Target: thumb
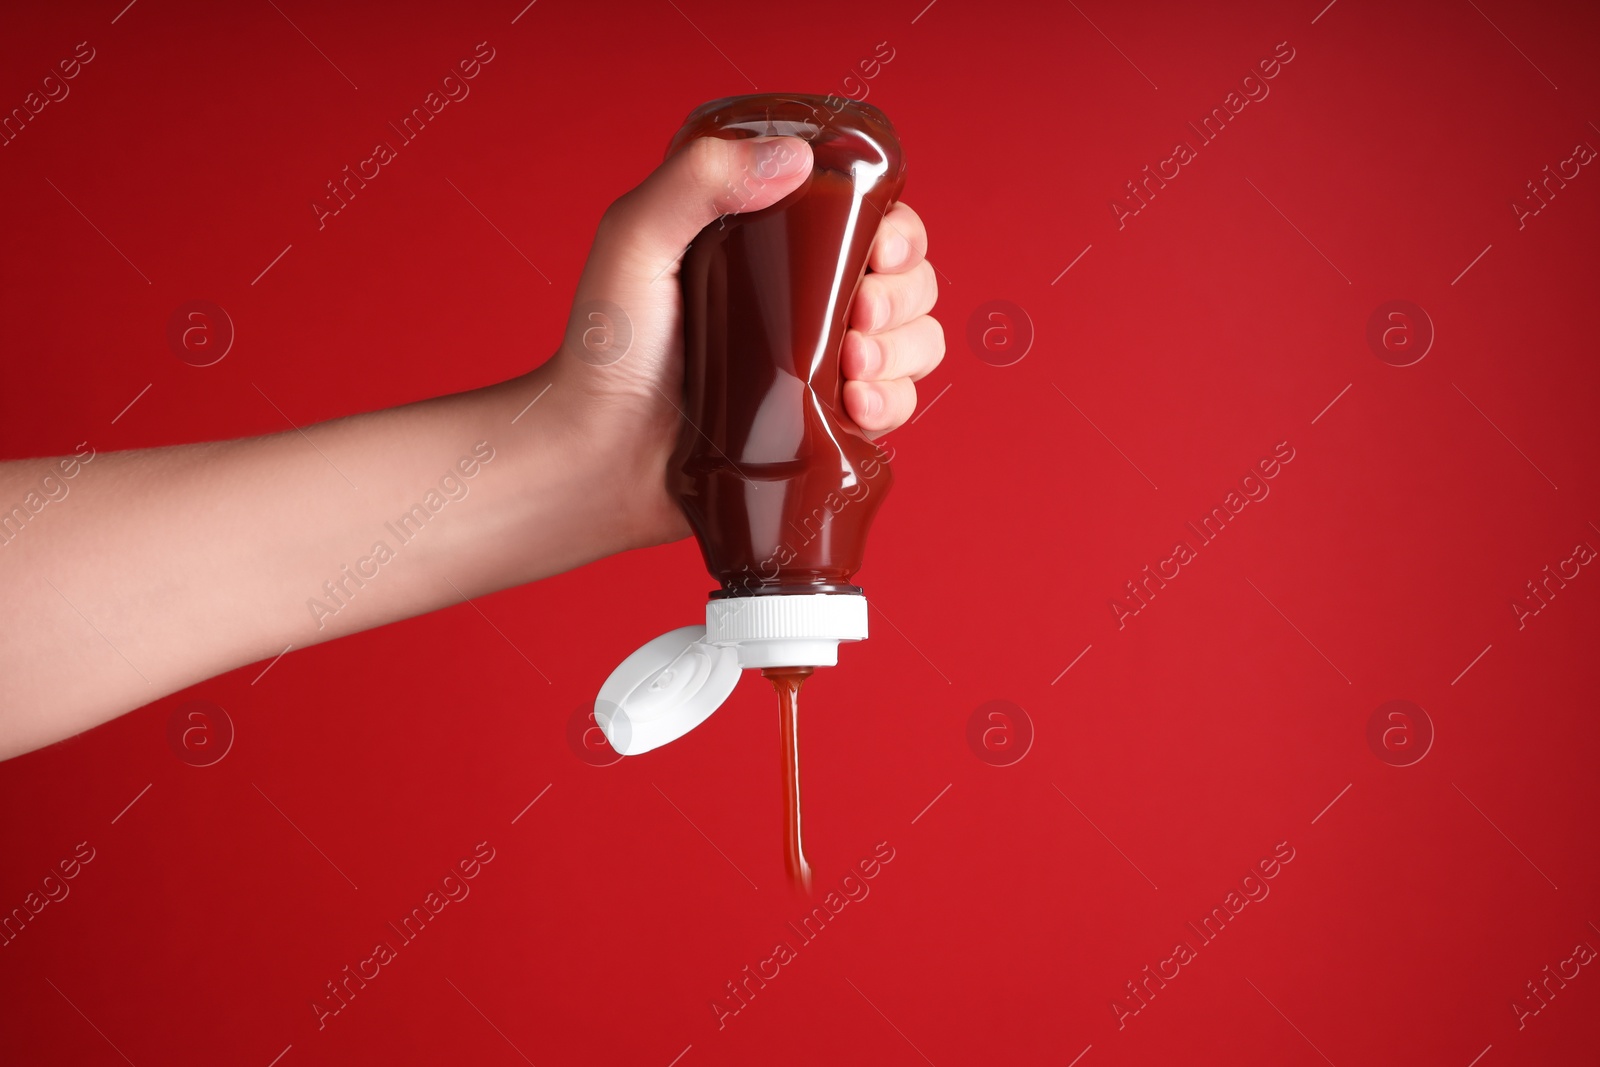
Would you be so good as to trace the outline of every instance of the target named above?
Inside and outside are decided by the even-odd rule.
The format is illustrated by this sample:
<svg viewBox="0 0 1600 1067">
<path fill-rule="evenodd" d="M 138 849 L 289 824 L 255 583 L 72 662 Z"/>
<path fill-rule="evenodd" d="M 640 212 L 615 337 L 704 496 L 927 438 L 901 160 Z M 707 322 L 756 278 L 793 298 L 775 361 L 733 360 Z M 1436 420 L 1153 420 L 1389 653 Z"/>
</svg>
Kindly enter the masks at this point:
<svg viewBox="0 0 1600 1067">
<path fill-rule="evenodd" d="M 812 170 L 812 152 L 808 143 L 797 137 L 763 137 L 736 139 L 704 136 L 693 139 L 670 157 L 640 185 L 619 199 L 608 211 L 600 243 L 624 242 L 627 247 L 613 250 L 653 276 L 680 257 L 699 232 L 725 214 L 753 211 L 770 206 L 799 187 Z"/>
</svg>

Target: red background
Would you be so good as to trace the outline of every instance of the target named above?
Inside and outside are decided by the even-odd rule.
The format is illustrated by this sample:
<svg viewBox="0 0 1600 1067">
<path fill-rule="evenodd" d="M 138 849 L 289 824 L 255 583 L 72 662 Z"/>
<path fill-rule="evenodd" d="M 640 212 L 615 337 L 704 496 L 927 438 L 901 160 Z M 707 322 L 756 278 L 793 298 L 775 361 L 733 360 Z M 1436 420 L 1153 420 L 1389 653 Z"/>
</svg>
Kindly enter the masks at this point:
<svg viewBox="0 0 1600 1067">
<path fill-rule="evenodd" d="M 228 6 L 114 2 L 0 16 L 0 107 L 13 108 L 83 39 L 97 56 L 0 156 L 5 228 L 0 454 L 12 458 L 260 434 L 519 374 L 555 349 L 593 226 L 606 203 L 646 174 L 693 105 L 752 88 L 832 92 L 886 40 L 895 54 L 867 86 L 901 131 L 910 168 L 906 198 L 928 222 L 950 355 L 922 388 L 923 416 L 891 435 L 898 482 L 875 527 L 866 571 L 875 634 L 808 685 L 803 732 L 811 850 L 825 886 L 886 841 L 895 857 L 810 945 L 788 929 L 807 909 L 782 883 L 776 713 L 753 677 L 707 725 L 667 749 L 600 768 L 578 759 L 567 726 L 619 659 L 652 635 L 695 620 L 709 582 L 691 542 L 611 559 L 553 580 L 233 672 L 0 768 L 0 908 L 15 908 L 83 840 L 96 857 L 0 954 L 6 1063 L 895 1063 L 1563 1064 L 1593 1062 L 1600 1037 L 1600 977 L 1586 966 L 1519 1030 L 1514 998 L 1599 933 L 1595 699 L 1600 580 L 1586 568 L 1519 631 L 1511 601 L 1582 542 L 1597 546 L 1594 299 L 1600 179 L 1588 166 L 1520 229 L 1510 202 L 1582 142 L 1600 146 L 1596 11 L 1581 5 L 1310 3 L 1003 5 L 947 0 L 812 8 L 694 0 L 609 6 L 560 3 Z M 320 232 L 308 203 L 484 40 L 497 51 L 470 90 Z M 1270 487 L 1120 630 L 1110 602 L 1281 441 L 1295 450 Z M 1108 202 L 1286 40 L 1295 59 L 1122 230 Z M 311 1004 L 483 840 L 495 850 L 470 887 L 321 1029 Z M 238 336 L 225 360 L 199 369 L 177 359 L 164 334 L 175 308 L 198 298 L 224 307 Z M 1395 298 L 1424 307 L 1438 336 L 1420 363 L 1390 366 L 1366 342 L 1369 315 Z M 196 698 L 223 707 L 237 734 L 221 763 L 191 767 L 167 741 L 174 710 Z M 992 767 L 968 743 L 968 719 L 991 699 L 1021 705 L 1036 736 L 1020 763 Z M 992 299 L 1023 307 L 1034 337 L 1022 361 L 994 367 L 966 342 L 969 319 Z M 1212 944 L 1188 930 L 1282 841 L 1295 856 Z M 799 955 L 720 1029 L 711 1002 L 783 938 Z M 1422 761 L 1395 767 L 1423 726 L 1369 746 L 1368 719 L 1396 698 L 1421 706 L 1436 736 Z M 1111 1002 L 1183 938 L 1198 956 L 1121 1027 Z"/>
</svg>

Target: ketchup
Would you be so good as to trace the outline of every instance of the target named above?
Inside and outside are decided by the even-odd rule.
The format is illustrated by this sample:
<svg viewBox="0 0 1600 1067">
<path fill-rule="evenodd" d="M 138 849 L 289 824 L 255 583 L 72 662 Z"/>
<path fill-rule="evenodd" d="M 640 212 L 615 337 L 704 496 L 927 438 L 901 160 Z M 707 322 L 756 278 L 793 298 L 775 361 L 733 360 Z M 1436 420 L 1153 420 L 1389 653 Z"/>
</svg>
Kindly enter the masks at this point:
<svg viewBox="0 0 1600 1067">
<path fill-rule="evenodd" d="M 808 139 L 814 159 L 812 174 L 798 189 L 767 209 L 725 216 L 699 234 L 684 257 L 680 274 L 685 310 L 685 418 L 667 482 L 697 535 L 709 572 L 722 586 L 713 596 L 860 592 L 851 582 L 862 561 L 869 526 L 893 481 L 886 456 L 844 413 L 839 357 L 853 302 L 881 218 L 899 195 L 906 176 L 899 143 L 884 113 L 872 105 L 816 96 L 770 94 L 719 99 L 694 110 L 673 142 L 673 151 L 695 136 L 744 137 L 781 134 Z"/>
</svg>

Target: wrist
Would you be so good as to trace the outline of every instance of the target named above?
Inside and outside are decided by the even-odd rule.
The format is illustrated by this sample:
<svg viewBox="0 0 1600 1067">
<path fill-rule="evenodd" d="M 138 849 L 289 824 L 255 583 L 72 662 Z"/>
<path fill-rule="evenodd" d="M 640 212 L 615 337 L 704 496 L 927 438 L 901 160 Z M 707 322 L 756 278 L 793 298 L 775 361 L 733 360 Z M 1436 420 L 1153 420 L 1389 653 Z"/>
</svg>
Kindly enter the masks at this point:
<svg viewBox="0 0 1600 1067">
<path fill-rule="evenodd" d="M 531 372 L 491 388 L 482 423 L 498 425 L 497 435 L 507 441 L 507 453 L 520 473 L 517 527 L 528 543 L 547 542 L 557 526 L 583 556 L 568 563 L 572 567 L 617 553 L 677 540 L 691 533 L 686 520 L 666 490 L 664 474 L 677 437 L 677 412 L 669 406 L 644 404 L 637 398 L 594 389 L 588 364 L 575 365 L 558 354 Z"/>
</svg>

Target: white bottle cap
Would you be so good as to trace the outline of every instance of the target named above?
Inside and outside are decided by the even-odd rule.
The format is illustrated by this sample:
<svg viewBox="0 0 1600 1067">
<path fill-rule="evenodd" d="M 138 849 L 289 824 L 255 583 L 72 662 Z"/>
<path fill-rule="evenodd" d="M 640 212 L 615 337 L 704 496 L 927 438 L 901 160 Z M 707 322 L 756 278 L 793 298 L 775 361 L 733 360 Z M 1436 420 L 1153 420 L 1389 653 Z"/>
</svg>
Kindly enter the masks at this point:
<svg viewBox="0 0 1600 1067">
<path fill-rule="evenodd" d="M 756 668 L 836 665 L 838 642 L 866 639 L 869 619 L 866 598 L 858 594 L 788 594 L 709 600 L 706 610 L 707 641 L 715 645 L 736 647 L 742 667 Z"/>
<path fill-rule="evenodd" d="M 757 668 L 836 665 L 838 643 L 867 638 L 867 600 L 859 594 L 784 594 L 711 600 L 706 607 L 706 626 L 687 626 L 662 635 L 638 649 L 614 670 L 598 694 L 594 718 L 615 750 L 622 755 L 639 755 L 683 736 L 708 718 L 733 692 L 743 668 Z"/>
</svg>

